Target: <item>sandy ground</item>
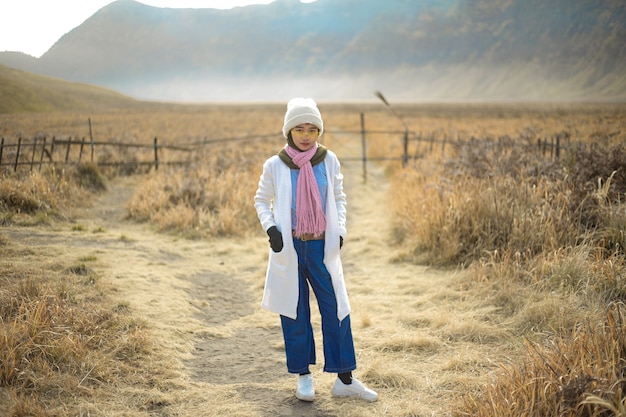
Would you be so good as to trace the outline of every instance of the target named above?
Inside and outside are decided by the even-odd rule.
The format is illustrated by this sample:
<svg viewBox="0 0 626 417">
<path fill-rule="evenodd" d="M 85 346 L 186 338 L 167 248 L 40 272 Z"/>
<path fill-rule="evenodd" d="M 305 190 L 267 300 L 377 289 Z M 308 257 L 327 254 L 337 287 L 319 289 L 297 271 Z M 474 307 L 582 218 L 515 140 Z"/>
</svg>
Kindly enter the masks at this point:
<svg viewBox="0 0 626 417">
<path fill-rule="evenodd" d="M 453 338 L 450 326 L 460 326 L 463 304 L 456 274 L 393 261 L 397 254 L 388 244 L 389 211 L 386 204 L 388 186 L 382 172 L 371 168 L 364 184 L 358 162 L 344 165 L 345 189 L 348 196 L 348 235 L 342 252 L 346 279 L 353 309 L 352 320 L 358 359 L 357 377 L 367 382 L 380 393 L 379 401 L 371 404 L 355 399 L 334 399 L 329 394 L 335 375 L 324 374 L 318 314 L 314 318 L 319 363 L 312 368 L 316 381 L 317 397 L 314 403 L 299 402 L 294 396 L 296 377 L 286 373 L 279 317 L 260 308 L 269 242 L 261 229 L 256 237 L 192 241 L 157 233 L 147 224 L 136 224 L 125 220 L 125 204 L 133 194 L 134 177 L 115 180 L 92 208 L 76 214 L 75 224 L 81 224 L 83 231 L 34 229 L 12 231 L 26 241 L 54 246 L 77 255 L 95 255 L 98 273 L 104 283 L 114 289 L 114 297 L 127 302 L 133 312 L 148 322 L 155 341 L 155 351 L 165 370 L 150 387 L 130 387 L 121 389 L 119 395 L 137 398 L 111 405 L 112 410 L 94 409 L 91 415 L 236 416 L 420 416 L 450 415 L 449 403 L 454 393 L 475 382 L 479 370 L 490 362 L 483 347 Z"/>
</svg>

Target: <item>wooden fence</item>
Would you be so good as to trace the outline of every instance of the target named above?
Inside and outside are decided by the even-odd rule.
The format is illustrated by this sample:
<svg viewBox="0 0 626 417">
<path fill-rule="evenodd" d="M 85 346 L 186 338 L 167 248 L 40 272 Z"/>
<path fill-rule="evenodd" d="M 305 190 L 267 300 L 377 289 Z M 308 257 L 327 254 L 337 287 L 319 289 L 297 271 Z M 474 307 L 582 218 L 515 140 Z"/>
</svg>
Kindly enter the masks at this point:
<svg viewBox="0 0 626 417">
<path fill-rule="evenodd" d="M 539 138 L 533 143 L 527 140 L 516 140 L 509 137 L 501 137 L 496 139 L 482 138 L 476 138 L 464 139 L 443 137 L 438 139 L 432 134 L 424 135 L 420 132 L 411 131 L 405 124 L 405 130 L 366 130 L 364 116 L 361 112 L 360 131 L 334 131 L 333 134 L 346 134 L 355 137 L 360 136 L 361 144 L 361 155 L 349 155 L 343 154 L 340 158 L 341 162 L 358 161 L 362 162 L 363 179 L 365 183 L 367 176 L 367 167 L 368 161 L 401 161 L 403 167 L 406 167 L 410 160 L 415 160 L 423 158 L 428 154 L 439 151 L 444 154 L 447 148 L 453 148 L 458 149 L 464 146 L 470 146 L 476 141 L 480 141 L 482 147 L 490 146 L 501 152 L 515 148 L 522 148 L 522 152 L 534 152 L 545 158 L 558 160 L 562 151 L 570 147 L 569 136 L 566 132 L 561 133 L 549 138 Z M 368 156 L 368 140 L 377 135 L 395 136 L 401 143 L 402 153 L 380 157 L 374 157 Z"/>
<path fill-rule="evenodd" d="M 19 167 L 29 167 L 31 171 L 36 168 L 40 170 L 44 164 L 77 164 L 88 162 L 99 165 L 136 168 L 140 166 L 154 167 L 156 171 L 161 164 L 174 165 L 189 163 L 189 155 L 198 148 L 219 143 L 255 140 L 262 138 L 280 137 L 280 133 L 241 137 L 221 138 L 187 143 L 187 147 L 160 144 L 156 136 L 151 142 L 146 144 L 117 141 L 93 141 L 90 122 L 90 138 L 56 138 L 38 137 L 27 139 L 20 137 L 13 141 L 0 137 L 0 171 L 4 167 L 17 171 Z M 347 135 L 354 139 L 360 138 L 360 154 L 342 154 L 341 161 L 362 161 L 364 178 L 367 176 L 367 165 L 368 161 L 399 160 L 405 167 L 411 159 L 418 159 L 429 153 L 435 152 L 439 149 L 443 154 L 447 147 L 458 147 L 467 145 L 469 141 L 443 137 L 438 139 L 431 135 L 425 137 L 420 133 L 408 130 L 365 130 L 364 114 L 361 114 L 361 129 L 357 131 L 336 131 L 330 132 L 336 136 Z M 398 138 L 402 152 L 397 154 L 383 157 L 368 157 L 368 141 L 377 135 L 385 135 Z M 527 144 L 528 151 L 538 152 L 547 157 L 559 159 L 560 153 L 566 146 L 562 143 L 563 139 L 570 139 L 565 135 L 559 135 L 548 139 L 538 139 L 531 149 Z M 146 150 L 139 160 L 135 152 L 131 158 L 127 157 L 123 160 L 114 160 L 106 155 L 113 148 L 117 148 L 120 155 L 124 149 L 132 148 Z M 483 139 L 470 139 L 490 143 L 503 149 L 519 143 L 507 137 L 495 140 Z M 164 151 L 168 151 L 168 159 L 164 159 Z M 100 152 L 100 158 L 96 157 L 96 149 Z M 187 156 L 181 159 L 181 155 Z"/>
<path fill-rule="evenodd" d="M 28 166 L 32 172 L 35 167 L 41 170 L 43 164 L 78 164 L 84 162 L 90 162 L 98 165 L 119 166 L 131 165 L 136 166 L 148 165 L 158 169 L 162 161 L 160 155 L 163 150 L 174 150 L 179 152 L 190 153 L 192 149 L 179 146 L 161 145 L 155 136 L 151 144 L 128 143 L 108 141 L 86 141 L 84 137 L 80 139 L 74 138 L 60 139 L 53 136 L 49 141 L 47 137 L 36 137 L 32 139 L 24 139 L 20 137 L 12 144 L 3 137 L 0 141 L 0 167 L 12 167 L 15 172 L 21 166 Z M 131 148 L 146 149 L 152 155 L 149 160 L 115 161 L 99 160 L 95 159 L 95 151 L 97 147 Z M 170 160 L 163 163 L 170 164 L 184 164 L 185 160 Z"/>
</svg>

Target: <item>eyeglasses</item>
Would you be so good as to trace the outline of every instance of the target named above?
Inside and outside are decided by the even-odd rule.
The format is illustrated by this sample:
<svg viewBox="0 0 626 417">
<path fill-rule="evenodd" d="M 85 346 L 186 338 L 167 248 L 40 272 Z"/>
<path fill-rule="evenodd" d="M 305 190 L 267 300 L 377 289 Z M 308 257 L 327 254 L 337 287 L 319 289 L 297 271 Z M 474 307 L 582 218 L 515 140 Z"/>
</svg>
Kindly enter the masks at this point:
<svg viewBox="0 0 626 417">
<path fill-rule="evenodd" d="M 303 127 L 296 127 L 291 130 L 292 134 L 299 135 L 297 136 L 302 136 L 308 134 L 314 136 L 319 136 L 319 134 L 320 130 L 316 127 L 307 128 Z"/>
</svg>

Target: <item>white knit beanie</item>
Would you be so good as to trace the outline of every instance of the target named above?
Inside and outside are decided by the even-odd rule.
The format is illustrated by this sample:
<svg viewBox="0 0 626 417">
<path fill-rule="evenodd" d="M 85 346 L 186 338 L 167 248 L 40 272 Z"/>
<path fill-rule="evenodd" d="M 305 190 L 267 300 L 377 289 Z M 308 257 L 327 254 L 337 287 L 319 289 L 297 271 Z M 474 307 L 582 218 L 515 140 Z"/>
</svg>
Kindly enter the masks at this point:
<svg viewBox="0 0 626 417">
<path fill-rule="evenodd" d="M 295 127 L 302 124 L 309 123 L 315 125 L 320 131 L 320 137 L 323 132 L 323 123 L 320 112 L 315 101 L 310 98 L 293 98 L 288 103 L 284 121 L 283 132 L 284 137 L 287 138 L 290 131 Z"/>
</svg>

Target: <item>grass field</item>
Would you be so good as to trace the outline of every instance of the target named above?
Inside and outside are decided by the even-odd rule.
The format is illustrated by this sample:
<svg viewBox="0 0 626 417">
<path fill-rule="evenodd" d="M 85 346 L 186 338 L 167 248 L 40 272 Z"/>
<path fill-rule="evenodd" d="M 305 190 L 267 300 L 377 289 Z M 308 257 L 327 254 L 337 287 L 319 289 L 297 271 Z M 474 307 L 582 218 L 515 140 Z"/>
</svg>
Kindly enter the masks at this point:
<svg viewBox="0 0 626 417">
<path fill-rule="evenodd" d="M 363 251 L 376 251 L 378 246 L 393 248 L 393 271 L 423 266 L 458 272 L 460 277 L 453 296 L 440 291 L 427 298 L 420 285 L 400 273 L 388 285 L 398 291 L 389 301 L 407 308 L 385 328 L 386 310 L 378 310 L 385 301 L 361 289 L 354 291 L 362 310 L 358 327 L 365 345 L 378 353 L 378 359 L 366 357 L 365 379 L 387 393 L 429 392 L 447 405 L 446 413 L 403 402 L 400 411 L 369 410 L 367 415 L 425 416 L 430 415 L 507 416 L 535 415 L 592 416 L 625 415 L 626 329 L 624 303 L 626 295 L 626 106 L 619 104 L 470 104 L 396 105 L 395 110 L 411 130 L 425 137 L 458 142 L 459 146 L 425 146 L 414 150 L 420 156 L 403 168 L 399 160 L 374 164 L 384 172 L 386 195 L 372 205 L 388 202 L 389 224 L 382 225 L 378 243 L 359 242 Z M 48 167 L 39 172 L 4 170 L 0 184 L 1 323 L 0 410 L 10 416 L 80 415 L 80 404 L 102 402 L 98 415 L 154 415 L 146 405 L 128 404 L 134 414 L 104 412 L 117 391 L 132 385 L 147 392 L 158 382 L 145 375 L 151 373 L 167 381 L 169 369 L 155 370 L 155 361 L 162 360 L 152 322 L 134 313 L 134 306 L 113 290 L 112 281 L 97 254 L 60 255 L 12 239 L 11 229 L 28 227 L 52 233 L 70 226 L 83 233 L 82 226 L 72 223 L 81 207 L 97 200 L 106 184 L 120 180 L 120 171 L 88 164 Z M 163 143 L 182 145 L 218 138 L 252 137 L 245 141 L 230 141 L 198 148 L 183 167 L 169 167 L 133 176 L 133 194 L 126 209 L 127 217 L 164 235 L 194 242 L 226 242 L 257 238 L 261 233 L 251 201 L 263 161 L 282 146 L 283 105 L 220 105 L 192 106 L 153 104 L 124 110 L 0 115 L 0 136 L 87 136 L 90 118 L 97 138 L 149 142 L 156 136 Z M 342 157 L 353 151 L 342 131 L 359 131 L 360 113 L 364 113 L 368 130 L 403 130 L 402 124 L 380 104 L 320 104 L 327 131 L 322 140 Z M 450 347 L 463 358 L 440 365 L 449 379 L 433 388 L 419 372 L 400 368 L 393 363 L 417 363 Z M 369 157 L 400 155 L 402 142 L 396 133 L 368 136 Z M 557 161 L 533 150 L 536 140 L 560 135 L 568 146 Z M 344 404 L 324 404 L 324 416 L 359 415 Z M 434 306 L 444 302 L 461 313 L 442 315 Z M 494 363 L 487 363 L 481 348 L 492 353 Z M 233 397 L 222 391 L 222 408 Z M 381 342 L 380 334 L 395 335 Z"/>
</svg>

